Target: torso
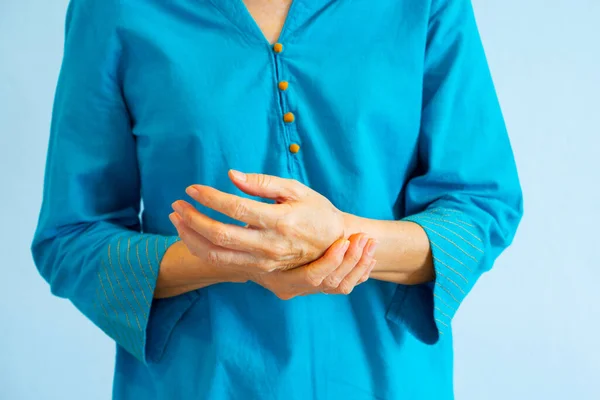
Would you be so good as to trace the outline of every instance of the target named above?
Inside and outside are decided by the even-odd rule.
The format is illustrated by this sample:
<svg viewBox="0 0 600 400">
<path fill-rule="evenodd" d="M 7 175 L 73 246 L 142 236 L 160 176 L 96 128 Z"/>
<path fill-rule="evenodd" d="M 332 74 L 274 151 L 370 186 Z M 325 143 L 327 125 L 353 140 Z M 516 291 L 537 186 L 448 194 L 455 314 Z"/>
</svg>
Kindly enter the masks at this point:
<svg viewBox="0 0 600 400">
<path fill-rule="evenodd" d="M 240 194 L 227 177 L 230 168 L 294 179 L 314 189 L 344 211 L 373 219 L 394 220 L 404 217 L 403 189 L 415 166 L 422 107 L 423 56 L 427 37 L 428 9 L 416 0 L 377 2 L 367 1 L 292 0 L 148 0 L 123 2 L 118 36 L 123 50 L 122 89 L 132 122 L 144 208 L 142 219 L 145 233 L 177 234 L 168 218 L 172 202 L 183 197 L 190 182 L 207 185 L 228 193 Z M 348 296 L 306 296 L 284 303 L 258 285 L 218 284 L 201 291 L 196 302 L 184 296 L 157 302 L 154 319 L 149 348 L 156 359 L 147 365 L 136 361 L 124 350 L 118 353 L 114 399 L 279 399 L 294 400 L 345 398 L 363 400 L 378 398 L 451 398 L 451 339 L 431 345 L 419 342 L 398 323 L 401 317 L 388 305 L 402 303 L 405 293 L 394 283 L 370 280 Z M 215 211 L 202 207 L 203 214 L 223 222 L 234 223 Z M 280 42 L 284 49 L 278 53 L 267 42 Z M 282 119 L 290 111 L 295 117 L 291 123 Z M 293 143 L 301 149 L 292 153 Z"/>
<path fill-rule="evenodd" d="M 278 39 L 285 22 L 292 0 L 243 0 L 243 2 L 256 23 L 269 43 L 275 43 Z"/>
</svg>

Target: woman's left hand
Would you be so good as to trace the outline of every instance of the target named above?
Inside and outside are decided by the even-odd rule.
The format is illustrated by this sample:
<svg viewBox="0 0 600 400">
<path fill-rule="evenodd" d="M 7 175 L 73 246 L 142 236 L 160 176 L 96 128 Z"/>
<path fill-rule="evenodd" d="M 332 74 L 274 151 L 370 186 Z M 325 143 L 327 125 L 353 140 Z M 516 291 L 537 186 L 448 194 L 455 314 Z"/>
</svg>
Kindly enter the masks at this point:
<svg viewBox="0 0 600 400">
<path fill-rule="evenodd" d="M 218 260 L 218 264 L 231 266 L 235 268 L 245 267 L 252 273 L 265 273 L 277 270 L 286 270 L 308 264 L 320 258 L 335 241 L 345 236 L 344 218 L 342 212 L 323 196 L 297 181 L 268 175 L 256 174 L 245 174 L 230 170 L 229 177 L 240 190 L 250 195 L 275 200 L 277 204 L 269 204 L 219 191 L 211 187 L 200 185 L 192 185 L 185 190 L 193 199 L 206 206 L 239 221 L 246 223 L 246 227 L 219 222 L 201 213 L 190 204 L 181 200 L 174 203 L 173 207 L 187 226 L 202 237 L 197 239 L 197 235 L 189 235 L 182 239 L 192 252 L 196 248 L 206 248 L 206 241 L 201 241 L 203 237 L 211 243 L 211 259 Z"/>
<path fill-rule="evenodd" d="M 323 257 L 307 265 L 287 271 L 275 271 L 250 277 L 251 280 L 269 290 L 282 300 L 288 300 L 298 296 L 303 296 L 318 293 L 349 295 L 355 287 L 367 281 L 377 261 L 373 258 L 377 244 L 365 234 L 354 234 L 347 239 L 341 239 L 335 242 L 326 252 Z"/>
</svg>

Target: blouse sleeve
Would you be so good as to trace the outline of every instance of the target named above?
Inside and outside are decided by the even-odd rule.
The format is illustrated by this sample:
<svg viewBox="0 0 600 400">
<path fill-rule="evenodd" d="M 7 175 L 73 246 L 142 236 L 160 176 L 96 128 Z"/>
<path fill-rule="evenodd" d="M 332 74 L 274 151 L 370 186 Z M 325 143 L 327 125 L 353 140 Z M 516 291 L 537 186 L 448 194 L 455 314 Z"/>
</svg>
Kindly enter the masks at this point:
<svg viewBox="0 0 600 400">
<path fill-rule="evenodd" d="M 160 262 L 168 247 L 177 241 L 177 237 L 141 233 L 139 217 L 140 207 L 140 186 L 135 143 L 130 126 L 130 121 L 118 82 L 119 45 L 115 35 L 117 12 L 111 1 L 71 0 L 67 15 L 64 56 L 55 98 L 45 176 L 42 207 L 32 247 L 34 261 L 41 274 L 49 283 L 54 294 L 71 300 L 77 308 L 121 346 L 142 361 L 146 361 L 147 328 Z"/>
<path fill-rule="evenodd" d="M 421 129 L 419 142 L 417 174 L 408 182 L 405 193 L 406 220 L 419 224 L 427 234 L 430 242 L 435 272 L 435 281 L 432 287 L 432 314 L 438 334 L 443 334 L 449 329 L 453 316 L 482 273 L 490 269 L 498 256 L 512 241 L 522 215 L 522 195 L 513 154 L 480 38 L 470 0 L 433 0 L 431 11 L 426 52 Z"/>
</svg>

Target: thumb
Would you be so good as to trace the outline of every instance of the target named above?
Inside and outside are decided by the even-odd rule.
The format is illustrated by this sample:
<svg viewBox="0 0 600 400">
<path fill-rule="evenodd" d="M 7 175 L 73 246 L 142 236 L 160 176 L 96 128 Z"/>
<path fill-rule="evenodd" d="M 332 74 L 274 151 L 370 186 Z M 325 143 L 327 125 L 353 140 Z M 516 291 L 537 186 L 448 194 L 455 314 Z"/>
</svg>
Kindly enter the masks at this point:
<svg viewBox="0 0 600 400">
<path fill-rule="evenodd" d="M 303 185 L 294 180 L 282 178 L 270 175 L 251 173 L 247 174 L 234 170 L 229 170 L 229 176 L 232 181 L 240 190 L 249 195 L 281 201 L 293 199 L 297 199 L 301 192 Z"/>
</svg>

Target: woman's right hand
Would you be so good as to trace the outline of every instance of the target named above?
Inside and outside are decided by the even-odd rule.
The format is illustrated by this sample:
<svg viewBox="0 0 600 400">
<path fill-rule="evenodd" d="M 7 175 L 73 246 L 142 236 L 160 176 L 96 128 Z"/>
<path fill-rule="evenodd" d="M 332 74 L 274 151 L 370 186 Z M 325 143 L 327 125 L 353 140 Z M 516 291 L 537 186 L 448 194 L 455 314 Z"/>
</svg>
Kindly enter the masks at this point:
<svg viewBox="0 0 600 400">
<path fill-rule="evenodd" d="M 342 239 L 335 242 L 322 257 L 313 262 L 301 267 L 290 270 L 276 270 L 268 273 L 258 274 L 249 278 L 272 292 L 281 299 L 286 300 L 299 296 L 319 293 L 348 295 L 358 285 L 367 280 L 376 262 L 373 257 L 377 243 L 373 239 L 369 239 L 366 234 L 354 234 L 348 240 Z"/>
</svg>

